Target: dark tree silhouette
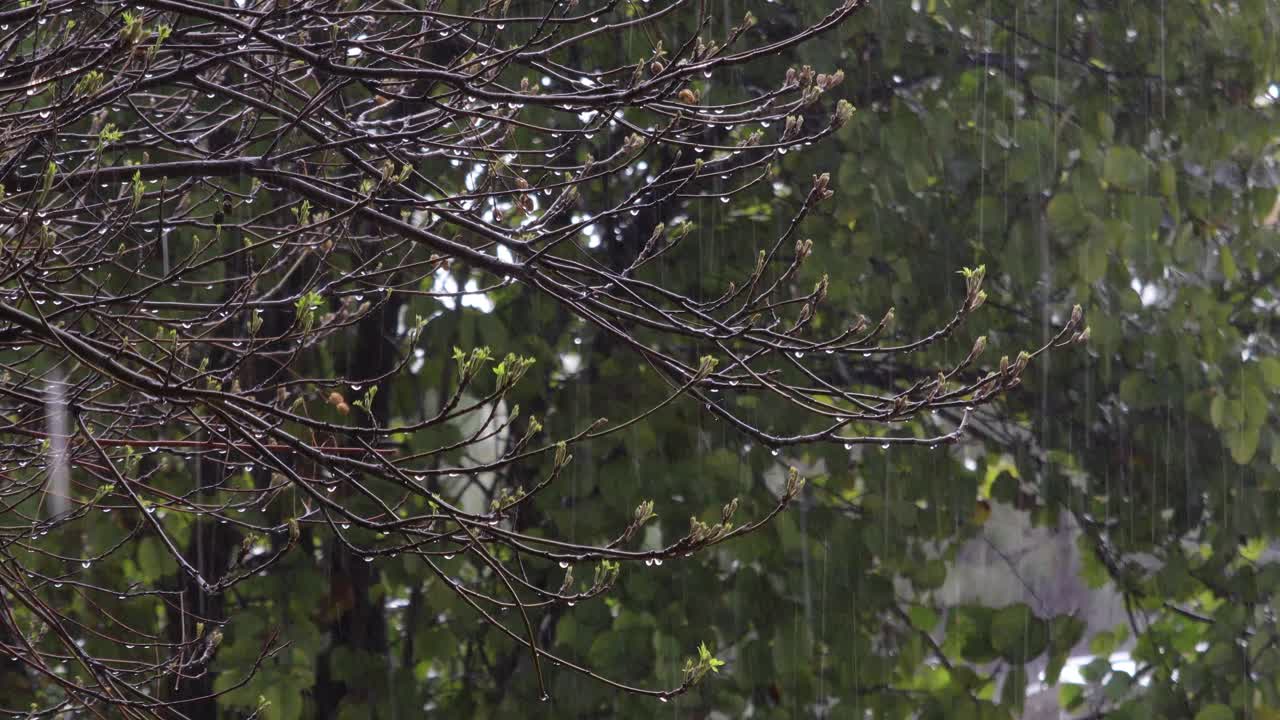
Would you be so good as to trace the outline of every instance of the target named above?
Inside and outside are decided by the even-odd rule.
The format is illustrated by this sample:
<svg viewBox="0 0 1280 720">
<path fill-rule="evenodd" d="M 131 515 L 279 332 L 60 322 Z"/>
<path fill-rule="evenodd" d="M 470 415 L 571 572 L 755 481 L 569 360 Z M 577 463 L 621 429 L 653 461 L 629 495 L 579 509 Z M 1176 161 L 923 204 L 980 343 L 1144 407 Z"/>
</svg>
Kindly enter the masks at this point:
<svg viewBox="0 0 1280 720">
<path fill-rule="evenodd" d="M 267 631 L 235 681 L 215 689 L 210 666 L 247 582 L 303 558 L 334 569 L 328 604 L 318 611 L 338 643 L 384 653 L 388 631 L 369 593 L 380 561 L 405 555 L 523 649 L 541 688 L 550 662 L 629 693 L 665 699 L 685 691 L 719 663 L 702 647 L 676 687 L 634 687 L 547 651 L 537 617 L 609 591 L 621 564 L 679 558 L 753 531 L 802 492 L 794 470 L 768 513 L 742 522 L 731 498 L 713 523 L 694 518 L 686 535 L 657 550 L 640 550 L 633 539 L 654 513 L 648 502 L 605 543 L 576 543 L 538 532 L 536 501 L 553 493 L 576 444 L 638 424 L 672 402 L 697 402 L 744 436 L 774 448 L 816 442 L 938 445 L 960 437 L 970 408 L 1014 387 L 1031 359 L 1088 335 L 1078 310 L 1049 343 L 985 373 L 975 369 L 984 339 L 958 364 L 907 384 L 843 387 L 819 366 L 831 359 L 905 355 L 951 335 L 983 302 L 983 269 L 966 271 L 967 293 L 948 324 L 917 340 L 890 342 L 893 313 L 837 329 L 821 322 L 828 277 L 802 289 L 796 280 L 813 243 L 799 234 L 806 216 L 835 193 L 826 174 L 814 178 L 800 209 L 733 282 L 704 298 L 663 285 L 661 269 L 698 237 L 683 213 L 699 203 L 727 202 L 765 180 L 779 155 L 822 141 L 855 111 L 833 95 L 843 71 L 793 68 L 768 91 L 707 90 L 703 80 L 820 36 L 863 8 L 851 0 L 814 24 L 779 37 L 761 33 L 750 15 L 717 32 L 706 3 L 479 2 L 280 0 L 233 2 L 46 0 L 0 11 L 0 359 L 0 498 L 0 643 L 6 671 L 34 700 L 35 717 L 75 708 L 127 717 L 214 717 L 216 695 L 245 682 L 289 642 L 288 627 Z M 558 316 L 630 350 L 646 373 L 635 382 L 666 383 L 665 399 L 551 438 L 510 400 L 533 361 L 518 354 L 433 345 L 412 305 L 421 297 L 476 298 L 509 289 L 556 304 Z M 414 412 L 392 404 L 390 391 L 425 356 L 451 352 L 457 363 Z M 725 397 L 794 405 L 814 421 L 803 429 L 760 426 Z M 480 510 L 464 508 L 455 478 L 519 477 Z M 950 432 L 904 436 L 876 430 L 932 410 L 955 412 Z M 605 257 L 586 251 L 584 229 L 613 227 L 619 245 Z M 314 692 L 321 708 L 354 690 L 322 669 Z M 474 558 L 483 578 L 452 577 L 441 561 L 462 552 Z M 133 574 L 102 574 L 103 560 L 136 550 Z M 622 37 L 644 37 L 633 57 L 619 59 Z"/>
</svg>

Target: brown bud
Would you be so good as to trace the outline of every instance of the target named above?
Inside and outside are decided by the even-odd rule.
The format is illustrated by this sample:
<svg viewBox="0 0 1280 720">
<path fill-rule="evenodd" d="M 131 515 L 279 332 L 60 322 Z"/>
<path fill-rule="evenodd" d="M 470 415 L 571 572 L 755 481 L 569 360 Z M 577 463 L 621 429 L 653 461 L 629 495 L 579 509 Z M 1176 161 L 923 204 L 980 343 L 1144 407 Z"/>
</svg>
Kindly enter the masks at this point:
<svg viewBox="0 0 1280 720">
<path fill-rule="evenodd" d="M 342 394 L 336 391 L 332 391 L 328 397 L 328 404 L 337 406 L 345 403 L 345 399 Z"/>
<path fill-rule="evenodd" d="M 677 98 L 682 102 L 686 104 L 697 104 L 699 99 L 697 93 L 691 89 L 686 88 L 679 91 Z"/>
</svg>

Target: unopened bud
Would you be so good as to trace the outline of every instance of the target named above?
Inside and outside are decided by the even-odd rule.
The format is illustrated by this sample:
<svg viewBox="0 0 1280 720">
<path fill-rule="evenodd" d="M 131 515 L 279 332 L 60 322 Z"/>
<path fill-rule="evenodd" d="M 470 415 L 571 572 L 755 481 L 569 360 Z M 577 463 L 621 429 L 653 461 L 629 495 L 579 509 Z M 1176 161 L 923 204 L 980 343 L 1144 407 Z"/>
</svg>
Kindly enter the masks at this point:
<svg viewBox="0 0 1280 720">
<path fill-rule="evenodd" d="M 825 299 L 828 291 L 829 283 L 828 275 L 824 273 L 821 279 L 815 287 L 814 295 L 817 302 L 820 302 Z"/>
<path fill-rule="evenodd" d="M 708 355 L 701 358 L 698 370 L 695 379 L 700 380 L 704 379 L 713 373 L 718 364 L 718 359 L 713 356 Z"/>
<path fill-rule="evenodd" d="M 935 383 L 930 393 L 926 402 L 930 402 L 944 392 L 946 379 L 943 373 L 939 372 Z"/>
<path fill-rule="evenodd" d="M 782 138 L 789 139 L 799 135 L 803 124 L 803 117 L 795 115 L 791 115 L 786 118 Z"/>
<path fill-rule="evenodd" d="M 721 522 L 727 524 L 735 513 L 739 505 L 739 498 L 735 497 L 722 508 L 722 517 Z"/>
<path fill-rule="evenodd" d="M 795 467 L 790 467 L 788 471 L 788 475 L 785 488 L 785 499 L 790 500 L 799 494 L 805 484 L 805 480 L 799 476 L 798 471 Z"/>
<path fill-rule="evenodd" d="M 855 110 L 854 106 L 846 100 L 842 99 L 838 101 L 832 120 L 832 126 L 838 129 L 846 124 L 851 118 Z"/>
<path fill-rule="evenodd" d="M 981 356 L 985 349 L 987 344 L 987 337 L 985 336 L 980 336 L 976 339 L 970 356 L 975 359 L 980 356 Z"/>
<path fill-rule="evenodd" d="M 1020 375 L 1027 365 L 1031 357 L 1026 351 L 1021 351 L 1014 363 L 1012 370 L 1014 376 Z"/>
</svg>

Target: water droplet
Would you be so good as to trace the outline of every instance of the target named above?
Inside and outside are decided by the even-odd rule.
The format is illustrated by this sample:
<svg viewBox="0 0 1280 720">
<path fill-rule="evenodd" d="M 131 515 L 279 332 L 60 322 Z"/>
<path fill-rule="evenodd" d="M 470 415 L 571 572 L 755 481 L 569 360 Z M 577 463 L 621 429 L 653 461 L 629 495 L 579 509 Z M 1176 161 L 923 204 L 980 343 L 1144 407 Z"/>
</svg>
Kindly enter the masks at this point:
<svg viewBox="0 0 1280 720">
<path fill-rule="evenodd" d="M 364 558 L 365 563 L 369 563 L 373 562 L 374 558 L 373 556 L 369 556 Z"/>
<path fill-rule="evenodd" d="M 453 554 L 447 554 L 443 556 L 445 560 L 451 560 L 456 556 Z"/>
<path fill-rule="evenodd" d="M 349 523 L 343 523 L 342 522 L 341 527 L 343 530 L 347 530 L 351 528 Z"/>
<path fill-rule="evenodd" d="M 795 351 L 794 356 L 798 359 L 803 358 L 805 354 L 804 352 L 800 351 Z"/>
<path fill-rule="evenodd" d="M 91 565 L 91 561 L 87 560 L 81 562 L 82 567 L 88 569 Z"/>
<path fill-rule="evenodd" d="M 592 16 L 589 21 L 594 24 L 599 22 L 600 17 L 596 16 Z"/>
<path fill-rule="evenodd" d="M 669 698 L 664 695 L 658 697 L 658 700 L 662 703 L 667 703 L 669 702 Z"/>
<path fill-rule="evenodd" d="M 852 450 L 853 447 L 853 443 L 844 443 L 843 446 L 845 450 Z"/>
<path fill-rule="evenodd" d="M 654 564 L 659 566 L 663 564 L 663 560 L 660 558 L 655 558 L 654 560 Z"/>
<path fill-rule="evenodd" d="M 646 558 L 644 562 L 645 566 L 653 566 L 654 562 L 654 559 L 650 558 Z"/>
<path fill-rule="evenodd" d="M 558 564 L 560 568 L 565 569 L 569 567 L 569 563 L 566 561 L 560 561 Z"/>
<path fill-rule="evenodd" d="M 721 204 L 726 204 L 730 202 L 730 198 L 728 196 L 724 196 L 720 197 L 720 199 Z"/>
<path fill-rule="evenodd" d="M 886 442 L 881 444 L 881 449 L 887 449 L 890 447 L 890 443 Z"/>
<path fill-rule="evenodd" d="M 777 449 L 772 449 L 771 451 L 771 455 L 774 456 L 778 456 L 779 454 L 779 450 Z"/>
</svg>

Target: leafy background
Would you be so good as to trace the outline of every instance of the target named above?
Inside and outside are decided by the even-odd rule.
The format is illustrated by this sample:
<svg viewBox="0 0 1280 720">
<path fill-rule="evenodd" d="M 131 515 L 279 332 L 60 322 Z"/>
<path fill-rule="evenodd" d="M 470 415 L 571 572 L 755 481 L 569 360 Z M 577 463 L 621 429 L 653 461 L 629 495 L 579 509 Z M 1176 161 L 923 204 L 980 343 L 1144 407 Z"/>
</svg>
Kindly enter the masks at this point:
<svg viewBox="0 0 1280 720">
<path fill-rule="evenodd" d="M 979 718 L 1083 716 L 1211 719 L 1280 717 L 1280 639 L 1272 609 L 1280 582 L 1280 475 L 1277 187 L 1280 182 L 1280 6 L 1266 0 L 1111 2 L 877 2 L 832 36 L 706 83 L 716 98 L 748 93 L 801 64 L 846 71 L 843 92 L 860 110 L 827 146 L 787 153 L 769 182 L 730 203 L 667 209 L 694 222 L 694 236 L 660 280 L 690 293 L 722 287 L 721 270 L 747 264 L 802 200 L 812 174 L 830 172 L 838 196 L 803 228 L 815 242 L 810 271 L 832 277 L 826 324 L 895 309 L 902 335 L 940 326 L 964 295 L 958 268 L 986 264 L 989 301 L 964 334 L 902 362 L 833 363 L 825 372 L 839 382 L 902 381 L 964 356 L 979 332 L 989 336 L 988 359 L 1042 341 L 1078 302 L 1092 327 L 1088 349 L 1057 353 L 1033 368 L 1008 404 L 982 412 L 962 446 L 938 450 L 818 447 L 780 456 L 744 440 L 692 401 L 678 402 L 628 431 L 578 448 L 558 494 L 530 511 L 529 525 L 568 539 L 597 540 L 626 522 L 638 502 L 652 497 L 660 517 L 646 543 L 682 536 L 690 513 L 709 519 L 735 495 L 748 515 L 771 507 L 787 463 L 810 478 L 804 501 L 760 533 L 684 561 L 626 569 L 612 597 L 549 613 L 539 630 L 555 651 L 634 684 L 676 684 L 683 660 L 703 641 L 727 664 L 703 686 L 665 707 L 552 668 L 549 702 L 540 703 L 526 653 L 476 618 L 441 582 L 407 561 L 346 562 L 324 537 L 229 599 L 238 613 L 216 658 L 217 688 L 232 688 L 275 627 L 292 646 L 219 702 L 224 716 L 392 718 L 431 713 L 443 717 L 792 717 Z M 421 365 L 383 391 L 390 416 L 431 401 L 457 347 L 488 346 L 538 359 L 514 400 L 544 418 L 552 434 L 661 399 L 664 389 L 632 353 L 560 316 L 555 306 L 516 286 L 496 290 L 484 304 L 415 298 L 407 312 L 432 317 Z M 752 9 L 762 38 L 818 19 L 830 3 L 709 2 L 727 24 Z M 158 582 L 174 570 L 154 540 L 145 540 L 92 572 Z M 651 216 L 630 227 L 598 227 L 600 258 L 627 258 Z M 795 428 L 805 421 L 785 408 L 749 408 L 763 424 Z M 364 357 L 355 336 L 348 350 L 322 360 L 330 368 L 350 367 Z M 486 479 L 475 501 L 528 479 L 505 475 Z M 484 585 L 484 569 L 457 557 L 448 572 Z M 6 674 L 0 693 L 22 705 L 32 690 Z M 620 186 L 602 183 L 584 195 L 584 208 L 616 195 Z M 105 518 L 88 544 L 104 548 L 119 531 Z M 591 47 L 603 57 L 640 51 L 636 45 Z M 535 567 L 534 578 L 558 585 L 560 570 Z M 469 270 L 456 266 L 449 282 L 465 288 Z"/>
</svg>

